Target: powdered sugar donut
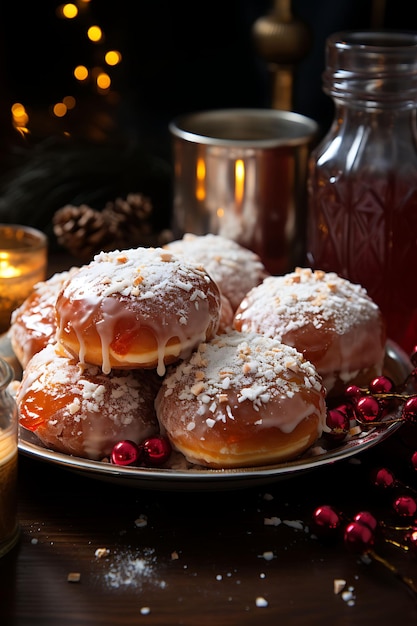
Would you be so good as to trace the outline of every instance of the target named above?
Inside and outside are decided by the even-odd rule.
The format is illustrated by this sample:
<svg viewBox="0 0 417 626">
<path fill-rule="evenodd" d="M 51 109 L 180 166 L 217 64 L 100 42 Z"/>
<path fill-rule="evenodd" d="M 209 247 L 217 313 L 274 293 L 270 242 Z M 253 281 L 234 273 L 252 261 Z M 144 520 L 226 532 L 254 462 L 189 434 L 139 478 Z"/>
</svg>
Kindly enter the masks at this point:
<svg viewBox="0 0 417 626">
<path fill-rule="evenodd" d="M 56 330 L 55 303 L 59 292 L 65 283 L 78 268 L 71 268 L 70 270 L 55 274 L 47 280 L 37 283 L 34 287 L 33 291 L 20 307 L 12 313 L 11 324 L 9 331 L 9 336 L 13 350 L 23 369 L 32 356 L 41 350 L 48 344 L 56 342 Z"/>
<path fill-rule="evenodd" d="M 229 300 L 234 311 L 243 298 L 251 288 L 261 283 L 264 278 L 269 274 L 258 255 L 234 241 L 218 235 L 210 234 L 199 236 L 187 232 L 181 240 L 176 240 L 163 246 L 177 255 L 181 255 L 194 262 L 202 264 L 218 285 L 221 291 Z"/>
<path fill-rule="evenodd" d="M 342 390 L 349 383 L 365 385 L 374 377 L 381 374 L 385 355 L 386 332 L 383 317 L 378 307 L 367 294 L 365 289 L 331 272 L 313 271 L 307 268 L 297 268 L 294 272 L 281 276 L 272 276 L 265 279 L 262 284 L 251 290 L 243 300 L 235 314 L 234 327 L 243 332 L 258 332 L 277 339 L 295 348 L 314 364 L 322 377 L 328 393 L 334 395 Z"/>
<path fill-rule="evenodd" d="M 205 269 L 175 256 L 169 251 L 159 248 L 138 248 L 97 254 L 91 263 L 80 268 L 63 287 L 56 300 L 57 338 L 67 349 L 81 361 L 98 365 L 107 373 L 113 368 L 157 368 L 160 375 L 164 374 L 166 364 L 187 356 L 200 342 L 214 335 L 218 328 L 220 316 L 220 291 Z"/>
<path fill-rule="evenodd" d="M 229 468 L 265 465 L 291 459 L 301 454 L 315 442 L 325 428 L 326 412 L 323 386 L 315 368 L 294 349 L 275 340 L 255 333 L 247 334 L 231 331 L 199 345 L 196 351 L 186 360 L 169 368 L 156 398 L 155 405 L 162 432 L 168 437 L 174 449 L 180 451 L 189 462 L 215 468 Z"/>
<path fill-rule="evenodd" d="M 159 433 L 159 428 L 154 409 L 154 399 L 160 384 L 160 379 L 153 370 L 115 370 L 105 376 L 98 366 L 82 366 L 75 358 L 70 357 L 59 344 L 49 344 L 29 361 L 16 394 L 16 399 L 19 409 L 21 427 L 34 432 L 45 446 L 57 451 L 85 458 L 99 460 L 109 455 L 115 443 L 126 438 L 139 443 L 144 439 Z"/>
</svg>

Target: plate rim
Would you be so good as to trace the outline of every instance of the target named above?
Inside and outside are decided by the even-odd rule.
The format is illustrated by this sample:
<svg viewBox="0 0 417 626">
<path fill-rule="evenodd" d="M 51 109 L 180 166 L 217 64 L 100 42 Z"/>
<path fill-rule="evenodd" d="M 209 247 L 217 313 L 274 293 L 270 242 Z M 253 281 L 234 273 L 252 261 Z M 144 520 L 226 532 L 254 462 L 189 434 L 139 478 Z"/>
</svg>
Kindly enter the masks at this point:
<svg viewBox="0 0 417 626">
<path fill-rule="evenodd" d="M 173 468 L 128 467 L 118 466 L 107 462 L 90 460 L 50 450 L 39 444 L 24 440 L 19 436 L 19 451 L 26 456 L 96 479 L 121 482 L 130 486 L 134 485 L 138 487 L 149 486 L 167 488 L 180 485 L 197 489 L 208 483 L 217 488 L 221 485 L 246 481 L 250 481 L 254 483 L 271 482 L 286 478 L 290 478 L 332 463 L 348 459 L 384 441 L 401 426 L 401 422 L 390 423 L 382 429 L 373 429 L 347 441 L 338 447 L 314 456 L 304 457 L 279 464 L 255 467 L 222 469 L 196 468 L 177 469 Z"/>
<path fill-rule="evenodd" d="M 320 443 L 323 439 L 318 440 L 305 454 L 296 459 L 281 463 L 256 467 L 215 469 L 207 468 L 161 468 L 117 466 L 109 462 L 91 460 L 47 449 L 37 438 L 35 434 L 19 427 L 18 449 L 23 455 L 93 478 L 132 486 L 163 489 L 182 488 L 198 489 L 209 486 L 216 489 L 223 487 L 230 488 L 241 483 L 260 484 L 290 478 L 332 463 L 348 459 L 384 441 L 403 424 L 399 421 L 377 428 L 370 428 L 341 442 L 341 444 L 314 455 L 313 450 L 320 448 Z M 396 360 L 405 376 L 413 367 L 404 350 L 388 339 L 386 349 L 387 358 Z"/>
</svg>

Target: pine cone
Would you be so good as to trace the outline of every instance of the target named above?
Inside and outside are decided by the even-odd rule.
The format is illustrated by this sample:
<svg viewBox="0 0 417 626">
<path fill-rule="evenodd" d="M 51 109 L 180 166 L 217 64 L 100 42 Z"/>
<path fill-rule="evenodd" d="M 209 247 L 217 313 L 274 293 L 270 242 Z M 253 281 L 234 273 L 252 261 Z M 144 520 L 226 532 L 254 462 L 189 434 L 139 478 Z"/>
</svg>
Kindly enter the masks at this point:
<svg viewBox="0 0 417 626">
<path fill-rule="evenodd" d="M 68 250 L 73 256 L 83 261 L 88 261 L 99 251 L 112 248 L 117 235 L 116 229 L 101 212 L 93 209 L 87 205 L 84 204 L 77 207 L 72 205 L 67 205 L 60 209 L 54 214 L 53 221 L 53 227 L 58 243 Z"/>
<path fill-rule="evenodd" d="M 156 239 L 152 226 L 151 219 L 153 207 L 150 199 L 142 194 L 138 193 L 132 193 L 127 195 L 126 199 L 118 198 L 113 202 L 108 202 L 103 210 L 103 215 L 109 223 L 114 224 L 120 240 L 123 244 L 123 247 L 132 247 L 142 245 L 154 245 Z"/>
<path fill-rule="evenodd" d="M 85 262 L 90 260 L 97 252 L 141 246 L 159 245 L 161 234 L 155 233 L 152 226 L 151 217 L 153 208 L 150 199 L 139 193 L 132 193 L 127 195 L 126 199 L 118 198 L 113 202 L 108 202 L 102 211 L 96 210 L 84 204 L 79 206 L 67 205 L 57 211 L 53 218 L 53 228 L 59 244 L 65 248 L 74 256 Z"/>
</svg>

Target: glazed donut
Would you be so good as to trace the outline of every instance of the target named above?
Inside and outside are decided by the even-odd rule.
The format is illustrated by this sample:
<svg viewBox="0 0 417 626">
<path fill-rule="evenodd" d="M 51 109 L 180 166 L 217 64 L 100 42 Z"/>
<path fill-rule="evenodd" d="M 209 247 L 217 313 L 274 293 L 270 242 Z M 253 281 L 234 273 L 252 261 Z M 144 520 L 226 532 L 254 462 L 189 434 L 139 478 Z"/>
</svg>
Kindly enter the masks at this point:
<svg viewBox="0 0 417 626">
<path fill-rule="evenodd" d="M 189 260 L 203 265 L 207 271 L 216 282 L 220 290 L 228 299 L 234 311 L 248 291 L 253 287 L 261 283 L 264 278 L 269 274 L 258 255 L 234 241 L 219 235 L 210 234 L 199 236 L 187 232 L 182 239 L 173 241 L 163 246 L 176 254 L 184 256 Z"/>
<path fill-rule="evenodd" d="M 8 333 L 13 351 L 22 367 L 24 368 L 33 355 L 50 343 L 54 343 L 56 334 L 55 303 L 58 294 L 63 285 L 78 268 L 71 268 L 70 270 L 55 274 L 47 280 L 36 284 L 32 292 L 19 308 L 12 313 L 11 324 Z"/>
<path fill-rule="evenodd" d="M 187 360 L 169 367 L 155 401 L 155 406 L 162 433 L 169 439 L 173 448 L 182 453 L 190 463 L 213 468 L 232 468 L 267 465 L 293 459 L 313 445 L 325 429 L 326 411 L 323 386 L 315 368 L 294 349 L 275 340 L 255 333 L 249 334 L 232 331 L 201 344 Z"/>
<path fill-rule="evenodd" d="M 139 248 L 121 251 L 103 252 L 95 256 L 92 262 L 82 267 L 73 275 L 60 292 L 56 300 L 57 339 L 75 356 L 82 362 L 98 365 L 108 374 L 112 368 L 157 368 L 159 374 L 164 375 L 166 365 L 188 355 L 198 343 L 213 336 L 218 328 L 220 316 L 220 293 L 217 286 L 204 269 L 175 256 L 170 252 L 161 248 Z"/>
<path fill-rule="evenodd" d="M 252 289 L 242 301 L 235 315 L 233 327 L 243 332 L 258 332 L 277 339 L 295 348 L 314 364 L 322 377 L 329 396 L 341 393 L 347 384 L 366 385 L 373 378 L 381 374 L 385 355 L 386 329 L 382 315 L 378 307 L 367 294 L 364 288 L 345 279 L 332 272 L 314 271 L 307 268 L 296 268 L 294 272 L 281 276 L 272 276 L 265 279 L 262 284 Z"/>
<path fill-rule="evenodd" d="M 154 409 L 154 401 L 161 379 L 152 370 L 114 370 L 108 375 L 103 374 L 98 366 L 83 366 L 58 344 L 49 344 L 29 361 L 17 390 L 16 399 L 20 415 L 20 426 L 35 433 L 41 442 L 47 447 L 63 453 L 96 460 L 109 456 L 114 445 L 120 440 L 129 439 L 139 443 L 144 439 L 160 432 Z"/>
</svg>

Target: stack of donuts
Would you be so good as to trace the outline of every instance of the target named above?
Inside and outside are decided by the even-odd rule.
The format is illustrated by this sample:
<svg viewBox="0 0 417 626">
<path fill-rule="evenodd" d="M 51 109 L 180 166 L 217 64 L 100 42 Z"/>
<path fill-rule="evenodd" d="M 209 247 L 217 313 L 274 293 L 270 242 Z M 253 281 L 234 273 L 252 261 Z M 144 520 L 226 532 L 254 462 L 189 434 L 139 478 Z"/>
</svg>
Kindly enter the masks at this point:
<svg viewBox="0 0 417 626">
<path fill-rule="evenodd" d="M 174 453 L 183 456 L 187 463 L 209 468 L 234 468 L 266 465 L 294 459 L 312 447 L 326 429 L 326 396 L 337 392 L 338 386 L 381 374 L 385 351 L 385 330 L 380 311 L 362 288 L 331 274 L 298 268 L 292 273 L 280 277 L 270 276 L 257 255 L 238 244 L 217 235 L 187 236 L 162 248 L 140 248 L 100 253 L 88 264 L 54 276 L 36 286 L 32 295 L 13 315 L 9 333 L 12 346 L 24 370 L 16 393 L 21 427 L 34 432 L 46 447 L 68 454 L 96 460 L 108 459 L 115 444 L 126 439 L 139 443 L 150 436 L 163 435 L 169 440 Z"/>
</svg>

